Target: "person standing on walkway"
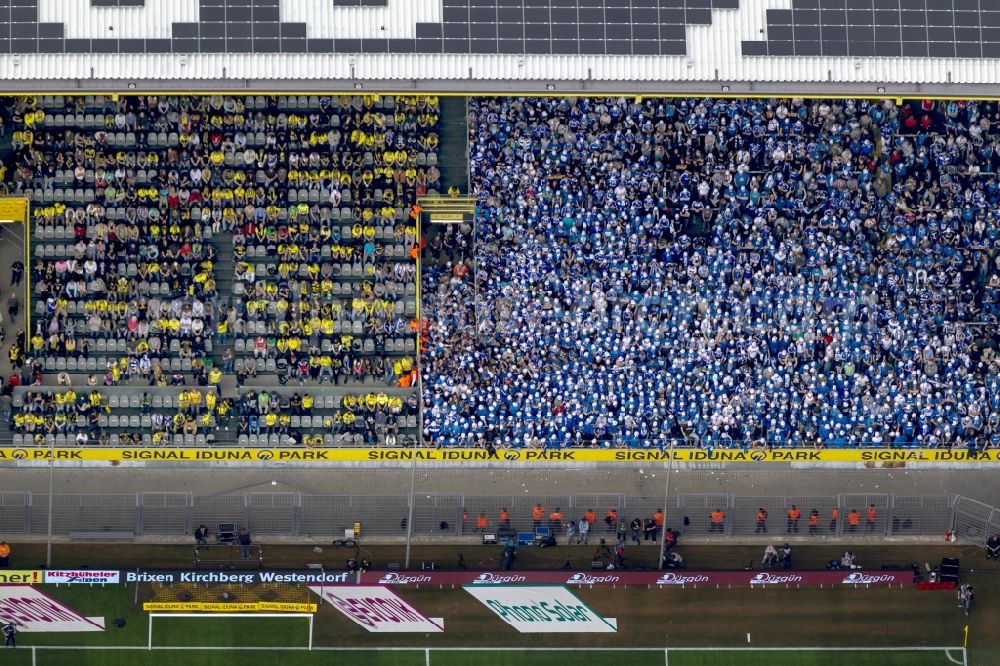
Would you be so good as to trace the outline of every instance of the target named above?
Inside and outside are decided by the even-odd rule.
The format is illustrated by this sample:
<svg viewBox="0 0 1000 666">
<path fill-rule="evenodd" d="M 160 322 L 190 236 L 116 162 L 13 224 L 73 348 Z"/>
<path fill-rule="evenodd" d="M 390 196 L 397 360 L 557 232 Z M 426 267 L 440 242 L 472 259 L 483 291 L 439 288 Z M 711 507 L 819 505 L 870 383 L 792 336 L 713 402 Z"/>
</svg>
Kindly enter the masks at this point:
<svg viewBox="0 0 1000 666">
<path fill-rule="evenodd" d="M 808 529 L 810 535 L 817 535 L 819 527 L 820 517 L 819 513 L 817 509 L 812 509 L 809 515 L 808 520 Z"/>
<path fill-rule="evenodd" d="M 710 526 L 709 533 L 714 532 L 725 533 L 725 513 L 719 508 L 715 508 L 710 514 Z"/>
<path fill-rule="evenodd" d="M 8 357 L 10 362 L 13 367 L 19 370 L 23 367 L 24 362 L 22 357 L 20 348 L 16 344 L 12 344 L 8 350 Z"/>
<path fill-rule="evenodd" d="M 798 533 L 799 529 L 799 521 L 801 516 L 801 512 L 794 503 L 787 512 L 787 520 L 786 533 L 790 533 L 793 532 Z"/>
<path fill-rule="evenodd" d="M 541 504 L 536 504 L 532 511 L 533 528 L 536 530 L 541 527 L 544 516 L 544 509 Z"/>
<path fill-rule="evenodd" d="M 860 526 L 861 522 L 860 513 L 856 509 L 852 509 L 847 516 L 848 532 L 856 532 Z"/>
<path fill-rule="evenodd" d="M 24 265 L 19 259 L 11 264 L 11 279 L 10 286 L 18 286 L 20 283 L 23 275 Z"/>
<path fill-rule="evenodd" d="M 554 536 L 560 533 L 563 527 L 563 513 L 561 512 L 561 508 L 557 507 L 554 511 L 549 514 L 549 524 L 550 534 Z"/>
<path fill-rule="evenodd" d="M 244 559 L 250 559 L 251 555 L 251 548 L 252 540 L 249 531 L 245 529 L 241 529 L 239 533 L 238 541 L 241 551 L 241 557 Z"/>
<path fill-rule="evenodd" d="M 573 545 L 575 539 L 577 544 L 580 544 L 580 540 L 578 534 L 577 527 L 577 523 L 571 520 L 567 523 L 566 527 L 567 545 Z"/>
<path fill-rule="evenodd" d="M 833 507 L 831 513 L 831 519 L 829 527 L 830 532 L 836 532 L 838 519 L 839 519 L 839 507 Z"/>
<path fill-rule="evenodd" d="M 867 511 L 866 518 L 866 531 L 874 531 L 877 520 L 878 514 L 875 504 L 871 504 Z"/>
<path fill-rule="evenodd" d="M 768 513 L 765 508 L 762 507 L 758 509 L 756 517 L 756 526 L 755 533 L 767 533 L 767 526 L 766 524 Z"/>
<path fill-rule="evenodd" d="M 16 293 L 11 292 L 8 298 L 7 305 L 9 318 L 12 324 L 16 321 L 19 311 L 20 303 Z"/>
<path fill-rule="evenodd" d="M 631 521 L 630 526 L 631 541 L 636 545 L 641 545 L 641 541 L 640 537 L 642 530 L 642 521 L 637 517 Z"/>
<path fill-rule="evenodd" d="M 0 568 L 8 568 L 10 564 L 11 546 L 5 541 L 0 541 Z"/>
</svg>

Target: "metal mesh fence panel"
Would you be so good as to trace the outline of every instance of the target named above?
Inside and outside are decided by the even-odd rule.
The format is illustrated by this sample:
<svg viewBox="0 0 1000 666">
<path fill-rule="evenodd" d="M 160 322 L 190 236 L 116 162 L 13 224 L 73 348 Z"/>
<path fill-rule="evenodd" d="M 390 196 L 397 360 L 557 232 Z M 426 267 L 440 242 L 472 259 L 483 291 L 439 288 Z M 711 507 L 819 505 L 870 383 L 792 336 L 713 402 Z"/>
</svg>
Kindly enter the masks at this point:
<svg viewBox="0 0 1000 666">
<path fill-rule="evenodd" d="M 249 513 L 248 525 L 251 531 L 258 534 L 281 535 L 293 536 L 297 531 L 296 511 L 298 502 L 296 493 L 250 493 L 248 497 L 247 506 Z"/>
<path fill-rule="evenodd" d="M 461 495 L 420 493 L 414 496 L 413 527 L 413 534 L 426 535 L 435 534 L 445 536 L 450 536 L 458 534 L 464 531 L 475 532 L 476 515 L 463 507 L 463 499 Z"/>
<path fill-rule="evenodd" d="M 406 536 L 406 522 L 408 518 L 408 496 L 404 495 L 374 496 L 367 495 L 352 497 L 349 516 L 351 526 L 355 521 L 362 522 L 362 533 L 365 535 L 389 537 Z"/>
<path fill-rule="evenodd" d="M 235 523 L 241 526 L 248 525 L 246 506 L 246 499 L 244 495 L 218 495 L 216 496 L 197 496 L 193 497 L 192 520 L 193 525 L 206 525 L 214 532 L 219 523 Z"/>
<path fill-rule="evenodd" d="M 23 534 L 28 531 L 29 523 L 29 512 L 30 498 L 29 493 L 23 492 L 19 493 L 0 493 L 0 532 L 8 534 Z"/>
<path fill-rule="evenodd" d="M 942 535 L 951 527 L 951 515 L 952 499 L 948 496 L 895 496 L 893 500 L 892 517 L 889 527 L 892 536 L 925 535 Z"/>
<path fill-rule="evenodd" d="M 1000 522 L 997 509 L 991 506 L 978 501 L 963 497 L 958 499 L 955 505 L 953 528 L 956 539 L 962 541 L 982 545 L 986 542 L 993 526 Z"/>
<path fill-rule="evenodd" d="M 840 496 L 842 532 L 854 536 L 866 536 L 879 537 L 887 535 L 891 502 L 889 494 L 845 494 Z M 851 514 L 856 512 L 859 516 L 857 525 L 852 524 Z"/>
<path fill-rule="evenodd" d="M 641 496 L 637 497 L 629 496 L 624 497 L 622 501 L 623 508 L 621 510 L 624 515 L 631 517 L 641 517 L 652 516 L 655 511 L 664 509 L 664 497 L 662 496 Z M 667 508 L 666 515 L 668 519 L 673 515 L 680 515 L 676 508 L 676 499 Z"/>
<path fill-rule="evenodd" d="M 347 495 L 302 495 L 299 523 L 300 536 L 341 538 L 347 529 L 353 530 L 353 520 L 351 516 L 351 497 Z"/>
<path fill-rule="evenodd" d="M 71 468 L 0 470 L 0 482 L 9 492 L 0 494 L 0 532 L 44 535 L 47 527 L 47 491 L 50 474 L 54 476 L 53 532 L 60 536 L 72 531 L 133 531 L 148 535 L 186 535 L 201 522 L 214 530 L 219 522 L 234 522 L 262 535 L 338 538 L 360 521 L 363 537 L 401 539 L 406 537 L 410 481 L 415 479 L 413 533 L 422 540 L 476 535 L 476 516 L 485 511 L 491 531 L 499 528 L 500 508 L 507 508 L 514 531 L 530 531 L 533 526 L 533 507 L 542 506 L 541 526 L 548 526 L 550 514 L 559 508 L 565 523 L 578 520 L 591 508 L 598 516 L 590 537 L 613 535 L 604 521 L 611 508 L 626 525 L 634 518 L 644 519 L 665 508 L 665 525 L 692 537 L 757 536 L 756 514 L 759 507 L 768 509 L 767 533 L 775 538 L 786 533 L 788 508 L 794 503 L 801 512 L 798 536 L 808 536 L 808 517 L 814 507 L 820 513 L 819 536 L 847 534 L 858 537 L 941 535 L 952 523 L 952 502 L 958 493 L 982 501 L 995 496 L 995 473 L 984 470 L 856 469 L 810 470 L 748 466 L 669 469 L 657 462 L 638 469 L 497 467 L 425 468 L 396 467 L 347 469 L 231 468 L 209 470 L 148 468 L 94 469 L 85 474 Z M 983 536 L 993 528 L 989 516 L 964 515 Z M 722 530 L 712 530 L 710 515 L 716 507 L 727 515 Z M 860 520 L 852 533 L 847 527 L 847 513 L 856 509 Z M 251 488 L 269 489 L 274 481 L 287 493 L 251 493 Z M 836 506 L 840 512 L 840 523 L 830 532 L 831 511 Z M 875 503 L 875 520 L 868 526 L 868 508 Z M 669 500 L 664 501 L 666 474 L 670 476 Z M 201 496 L 175 490 L 196 486 Z"/>
<path fill-rule="evenodd" d="M 187 493 L 142 493 L 140 497 L 141 509 L 141 533 L 146 534 L 186 534 L 194 531 L 189 519 L 190 513 L 191 496 Z"/>
<path fill-rule="evenodd" d="M 682 525 L 679 529 L 688 536 L 706 536 L 726 534 L 731 525 L 731 519 L 728 513 L 731 501 L 730 494 L 683 494 L 677 496 L 677 505 L 681 512 Z M 723 519 L 721 523 L 713 521 L 712 514 L 717 510 L 723 512 Z"/>
<path fill-rule="evenodd" d="M 550 514 L 558 509 L 564 515 L 564 522 L 569 519 L 565 517 L 570 513 L 571 503 L 569 495 L 549 495 L 538 496 L 519 496 L 514 498 L 513 506 L 509 507 L 513 519 L 519 525 L 524 525 L 526 530 L 532 530 L 536 523 L 533 512 L 537 506 L 541 506 L 541 519 L 537 522 L 538 526 L 545 527 L 550 526 Z M 603 515 L 599 507 L 594 507 L 600 515 Z"/>
<path fill-rule="evenodd" d="M 133 532 L 137 526 L 137 496 L 133 494 L 127 495 L 76 495 L 58 494 L 53 496 L 52 509 L 52 534 L 68 534 L 72 532 L 93 532 L 110 531 Z M 32 497 L 31 534 L 46 534 L 48 522 L 48 495 L 37 495 Z"/>
<path fill-rule="evenodd" d="M 986 524 L 986 540 L 992 535 L 1000 535 L 1000 511 L 995 510 Z"/>
<path fill-rule="evenodd" d="M 464 498 L 465 508 L 467 515 L 466 525 L 463 531 L 467 533 L 475 529 L 476 521 L 480 513 L 484 513 L 489 523 L 490 530 L 495 530 L 505 526 L 500 525 L 500 511 L 505 508 L 510 516 L 510 524 L 505 527 L 515 530 L 526 529 L 530 526 L 521 518 L 516 517 L 511 510 L 514 505 L 513 496 L 507 495 L 492 496 L 472 495 L 466 495 Z"/>
<path fill-rule="evenodd" d="M 830 512 L 838 500 L 832 496 L 734 496 L 730 512 L 731 534 L 744 536 L 761 534 L 799 536 L 821 536 L 830 534 L 829 523 Z M 767 516 L 762 525 L 758 525 L 757 515 L 760 509 L 765 509 Z M 810 517 L 814 509 L 819 516 L 814 529 L 810 525 Z M 794 511 L 798 511 L 798 518 L 795 517 Z"/>
</svg>

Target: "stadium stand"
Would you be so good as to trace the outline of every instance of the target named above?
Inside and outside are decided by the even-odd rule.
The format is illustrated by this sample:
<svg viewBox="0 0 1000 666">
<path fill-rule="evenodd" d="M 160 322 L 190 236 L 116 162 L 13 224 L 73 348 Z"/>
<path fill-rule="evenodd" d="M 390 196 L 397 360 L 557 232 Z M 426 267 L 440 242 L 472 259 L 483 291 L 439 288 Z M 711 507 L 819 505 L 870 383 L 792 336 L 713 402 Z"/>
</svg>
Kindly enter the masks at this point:
<svg viewBox="0 0 1000 666">
<path fill-rule="evenodd" d="M 20 99 L 11 112 L 13 156 L 9 180 L 33 202 L 33 320 L 25 356 L 17 360 L 23 386 L 57 373 L 61 384 L 158 387 L 215 386 L 231 401 L 242 387 L 300 382 L 325 405 L 345 392 L 321 387 L 320 383 L 373 389 L 375 394 L 414 383 L 416 348 L 411 321 L 416 313 L 415 223 L 409 213 L 420 195 L 437 193 L 438 101 L 432 97 L 305 97 L 48 96 Z M 346 427 L 341 444 L 357 431 L 365 441 L 395 439 L 400 432 L 417 426 L 373 411 L 371 425 Z M 311 435 L 312 425 L 282 433 L 286 437 Z"/>
<path fill-rule="evenodd" d="M 140 390 L 124 387 L 97 387 L 85 388 L 17 387 L 13 393 L 11 418 L 14 445 L 38 444 L 123 446 L 127 445 L 200 446 L 233 442 L 230 427 L 236 433 L 235 443 L 242 446 L 271 446 L 304 444 L 309 446 L 388 445 L 412 443 L 416 437 L 418 400 L 412 391 L 388 388 L 378 393 L 354 393 L 341 389 L 326 389 L 318 393 L 277 388 L 263 388 L 243 393 L 237 400 L 219 397 L 215 390 L 179 387 L 151 387 Z"/>
<path fill-rule="evenodd" d="M 661 447 L 668 441 L 694 446 L 967 446 L 973 449 L 1000 444 L 995 315 L 1000 276 L 997 261 L 996 103 L 785 100 L 477 98 L 470 101 L 472 181 L 481 204 L 474 249 L 432 247 L 426 282 L 429 344 L 424 360 L 425 437 L 438 446 L 498 445 L 514 447 L 618 446 Z"/>
<path fill-rule="evenodd" d="M 21 437 L 76 435 L 42 397 L 39 415 L 26 413 L 22 389 L 53 380 L 82 394 L 136 385 L 164 391 L 160 442 L 205 436 L 205 443 L 347 445 L 407 443 L 418 435 L 415 330 L 426 335 L 425 442 L 441 446 L 664 446 L 969 446 L 999 445 L 995 324 L 997 272 L 995 104 L 986 102 L 660 99 L 471 99 L 469 155 L 473 189 L 481 204 L 474 235 L 463 227 L 430 234 L 422 286 L 429 315 L 417 323 L 415 201 L 438 191 L 438 99 L 431 97 L 46 97 L 20 99 L 10 111 L 14 155 L 8 177 L 34 203 L 33 326 L 27 337 L 11 420 Z M 179 394 L 191 388 L 215 393 L 232 408 L 232 424 L 180 422 Z M 86 441 L 112 441 L 114 409 L 109 395 Z M 313 414 L 284 414 L 296 393 L 313 399 Z M 267 393 L 267 411 L 252 410 L 249 395 Z"/>
</svg>

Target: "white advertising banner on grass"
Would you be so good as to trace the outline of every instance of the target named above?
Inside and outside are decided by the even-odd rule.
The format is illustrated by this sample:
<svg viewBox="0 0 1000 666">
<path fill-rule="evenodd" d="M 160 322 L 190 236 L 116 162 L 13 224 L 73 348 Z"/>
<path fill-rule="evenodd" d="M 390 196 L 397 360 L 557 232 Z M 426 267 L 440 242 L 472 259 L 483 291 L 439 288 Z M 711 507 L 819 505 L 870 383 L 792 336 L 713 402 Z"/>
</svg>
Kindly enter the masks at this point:
<svg viewBox="0 0 1000 666">
<path fill-rule="evenodd" d="M 81 615 L 71 608 L 33 587 L 24 585 L 2 585 L 0 589 L 0 624 L 15 623 L 19 631 L 30 632 L 96 632 L 105 630 L 102 618 L 88 618 Z"/>
<path fill-rule="evenodd" d="M 428 618 L 415 608 L 388 588 L 383 586 L 336 586 L 332 587 L 310 586 L 311 590 L 355 623 L 374 633 L 443 633 L 443 620 Z"/>
<path fill-rule="evenodd" d="M 490 586 L 469 586 L 463 588 L 470 594 L 510 625 L 522 633 L 612 633 L 618 631 L 614 618 L 604 618 L 588 606 L 574 593 L 562 586 L 528 586 L 512 585 Z"/>
<path fill-rule="evenodd" d="M 120 581 L 120 572 L 115 570 L 46 570 L 44 573 L 44 582 L 50 584 L 118 584 Z"/>
</svg>

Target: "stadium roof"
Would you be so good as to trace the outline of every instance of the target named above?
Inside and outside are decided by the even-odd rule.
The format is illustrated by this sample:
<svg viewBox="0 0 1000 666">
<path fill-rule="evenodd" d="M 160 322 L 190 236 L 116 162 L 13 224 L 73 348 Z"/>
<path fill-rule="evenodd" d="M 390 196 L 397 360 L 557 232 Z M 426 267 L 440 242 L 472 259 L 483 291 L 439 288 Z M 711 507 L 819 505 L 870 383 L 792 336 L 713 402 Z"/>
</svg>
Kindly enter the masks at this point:
<svg viewBox="0 0 1000 666">
<path fill-rule="evenodd" d="M 370 90 L 502 91 L 506 90 L 741 93 L 768 92 L 881 94 L 990 94 L 980 85 L 1000 82 L 1000 6 L 980 0 L 0 0 L 0 71 L 7 89 L 106 89 L 132 83 L 138 88 L 330 89 L 334 83 L 340 88 Z"/>
</svg>

